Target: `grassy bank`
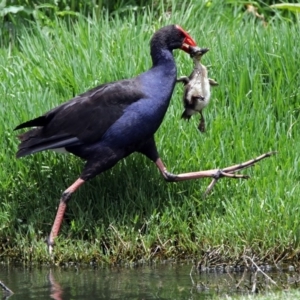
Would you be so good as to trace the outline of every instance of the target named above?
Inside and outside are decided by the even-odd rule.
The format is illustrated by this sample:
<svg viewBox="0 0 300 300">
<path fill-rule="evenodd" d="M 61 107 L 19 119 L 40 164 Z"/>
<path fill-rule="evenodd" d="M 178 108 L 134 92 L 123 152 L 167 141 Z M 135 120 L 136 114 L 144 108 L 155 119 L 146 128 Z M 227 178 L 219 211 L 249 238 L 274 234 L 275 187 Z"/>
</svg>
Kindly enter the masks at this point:
<svg viewBox="0 0 300 300">
<path fill-rule="evenodd" d="M 188 123 L 180 120 L 182 87 L 176 86 L 170 107 L 156 137 L 161 156 L 170 171 L 175 173 L 223 167 L 246 160 L 271 150 L 279 151 L 277 155 L 262 162 L 246 172 L 253 177 L 247 181 L 222 179 L 206 199 L 201 196 L 210 181 L 202 180 L 173 184 L 165 183 L 152 163 L 136 154 L 119 163 L 116 167 L 86 184 L 72 199 L 55 251 L 57 261 L 75 260 L 86 261 L 93 259 L 99 262 L 134 261 L 141 259 L 180 258 L 191 256 L 199 259 L 215 248 L 214 257 L 218 261 L 233 262 L 244 253 L 255 254 L 264 260 L 297 259 L 299 248 L 299 152 L 300 144 L 299 119 L 299 52 L 300 24 L 277 19 L 266 27 L 250 17 L 239 16 L 233 17 L 208 8 L 190 6 L 179 10 L 162 13 L 158 19 L 149 11 L 137 15 L 133 13 L 124 18 L 79 19 L 72 24 L 57 20 L 49 27 L 34 26 L 20 31 L 19 40 L 11 43 L 9 47 L 0 49 L 0 115 L 2 122 L 0 129 L 0 202 L 0 259 L 14 259 L 40 261 L 48 261 L 44 239 L 49 233 L 61 192 L 79 176 L 83 162 L 74 157 L 47 152 L 16 160 L 17 138 L 13 128 L 20 123 L 39 115 L 79 93 L 101 83 L 134 76 L 150 67 L 149 40 L 155 30 L 166 24 L 177 23 L 189 31 L 200 46 L 208 46 L 211 50 L 203 59 L 203 64 L 210 65 L 210 76 L 220 83 L 213 91 L 212 102 L 206 110 L 207 132 L 200 135 L 197 129 L 199 118 L 195 117 Z M 175 54 L 179 75 L 191 73 L 192 63 L 187 55 L 178 50 Z"/>
</svg>

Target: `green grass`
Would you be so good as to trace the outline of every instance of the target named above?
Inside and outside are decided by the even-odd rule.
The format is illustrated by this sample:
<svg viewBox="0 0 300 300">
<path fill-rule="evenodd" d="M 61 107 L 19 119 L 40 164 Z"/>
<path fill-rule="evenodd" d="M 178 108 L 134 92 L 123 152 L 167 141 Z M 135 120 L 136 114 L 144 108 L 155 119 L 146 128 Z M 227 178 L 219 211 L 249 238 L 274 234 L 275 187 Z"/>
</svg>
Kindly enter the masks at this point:
<svg viewBox="0 0 300 300">
<path fill-rule="evenodd" d="M 234 18 L 215 8 L 196 7 L 191 4 L 180 10 L 162 12 L 159 17 L 147 10 L 142 14 L 129 13 L 127 17 L 88 19 L 80 18 L 72 24 L 54 19 L 52 26 L 42 27 L 33 24 L 31 28 L 20 29 L 18 42 L 0 50 L 0 116 L 2 121 L 0 147 L 0 253 L 1 259 L 15 259 L 40 262 L 48 260 L 44 239 L 49 233 L 61 193 L 80 175 L 83 162 L 74 157 L 45 152 L 17 160 L 15 156 L 18 142 L 13 128 L 20 123 L 39 115 L 80 93 L 101 83 L 134 76 L 150 68 L 149 41 L 154 31 L 166 24 L 177 23 L 190 32 L 200 46 L 208 46 L 211 50 L 203 59 L 203 64 L 210 65 L 210 76 L 219 82 L 219 87 L 213 89 L 212 102 L 204 112 L 207 123 L 207 132 L 201 135 L 197 129 L 199 118 L 195 116 L 189 123 L 179 119 L 182 112 L 182 86 L 175 87 L 171 104 L 156 138 L 161 157 L 171 172 L 177 173 L 223 167 L 250 159 L 270 150 L 278 150 L 277 155 L 261 162 L 246 172 L 252 177 L 248 181 L 221 179 L 207 199 L 201 197 L 210 180 L 199 180 L 168 185 L 151 162 L 137 154 L 132 155 L 109 171 L 88 183 L 76 193 L 70 203 L 62 230 L 55 249 L 57 261 L 74 260 L 87 261 L 93 258 L 99 262 L 136 261 L 140 259 L 181 258 L 193 255 L 197 260 L 207 251 L 219 248 L 220 259 L 229 262 L 237 259 L 245 252 L 270 261 L 277 258 L 292 259 L 297 257 L 300 245 L 299 214 L 299 152 L 300 146 L 299 119 L 299 52 L 300 24 L 277 19 L 266 27 L 247 16 L 240 15 Z M 181 51 L 176 51 L 175 55 L 178 68 L 178 75 L 189 74 L 192 68 L 190 57 Z"/>
<path fill-rule="evenodd" d="M 273 293 L 275 292 L 264 294 L 266 295 L 256 295 L 258 294 L 253 295 L 233 296 L 229 296 L 227 295 L 225 296 L 227 300 L 254 300 L 252 299 L 259 300 L 279 300 L 283 299 L 290 300 L 297 299 L 300 295 L 299 291 L 295 290 L 290 290 L 281 292 Z M 212 299 L 224 299 L 224 296 L 220 296 L 220 297 L 217 296 Z"/>
</svg>

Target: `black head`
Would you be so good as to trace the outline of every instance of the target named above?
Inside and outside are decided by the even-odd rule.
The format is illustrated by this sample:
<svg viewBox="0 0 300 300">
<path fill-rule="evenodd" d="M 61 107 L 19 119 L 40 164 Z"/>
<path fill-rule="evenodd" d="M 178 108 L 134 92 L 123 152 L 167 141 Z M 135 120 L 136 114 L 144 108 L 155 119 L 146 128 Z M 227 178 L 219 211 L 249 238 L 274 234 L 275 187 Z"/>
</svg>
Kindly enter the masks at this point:
<svg viewBox="0 0 300 300">
<path fill-rule="evenodd" d="M 175 49 L 181 49 L 189 53 L 189 47 L 192 46 L 192 47 L 197 46 L 195 42 L 189 34 L 178 25 L 170 25 L 163 27 L 156 32 L 155 33 L 152 38 L 150 43 L 151 45 L 151 49 L 156 49 L 158 48 L 167 49 L 171 51 Z"/>
<path fill-rule="evenodd" d="M 196 46 L 197 47 L 191 46 L 189 48 L 190 57 L 192 58 L 201 59 L 202 56 L 209 51 L 209 48 L 200 48 Z"/>
</svg>

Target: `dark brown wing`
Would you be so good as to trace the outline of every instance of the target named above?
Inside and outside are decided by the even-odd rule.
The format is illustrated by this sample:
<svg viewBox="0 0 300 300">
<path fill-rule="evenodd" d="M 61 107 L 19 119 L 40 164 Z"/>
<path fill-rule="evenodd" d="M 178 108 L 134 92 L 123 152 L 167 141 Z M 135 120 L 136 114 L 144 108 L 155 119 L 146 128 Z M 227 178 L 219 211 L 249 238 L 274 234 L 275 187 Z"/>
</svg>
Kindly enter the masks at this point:
<svg viewBox="0 0 300 300">
<path fill-rule="evenodd" d="M 39 151 L 58 147 L 64 147 L 81 143 L 92 143 L 98 141 L 112 124 L 114 124 L 116 120 L 122 116 L 126 107 L 144 97 L 139 85 L 139 81 L 137 77 L 136 79 L 118 81 L 102 85 L 88 91 L 51 110 L 42 116 L 21 124 L 15 128 L 15 130 L 23 128 L 35 126 L 40 127 L 31 130 L 20 135 L 21 144 L 19 146 L 19 151 L 31 147 L 29 151 L 23 150 L 22 154 L 18 152 L 17 156 L 22 156 Z"/>
</svg>

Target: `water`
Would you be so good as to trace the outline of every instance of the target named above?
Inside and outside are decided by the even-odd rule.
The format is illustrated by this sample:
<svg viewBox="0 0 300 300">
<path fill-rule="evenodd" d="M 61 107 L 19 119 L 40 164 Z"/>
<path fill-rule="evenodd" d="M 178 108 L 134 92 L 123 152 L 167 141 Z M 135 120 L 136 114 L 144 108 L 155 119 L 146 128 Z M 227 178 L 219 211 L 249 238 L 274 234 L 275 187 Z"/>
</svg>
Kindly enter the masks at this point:
<svg viewBox="0 0 300 300">
<path fill-rule="evenodd" d="M 11 300 L 24 299 L 54 299 L 58 300 L 69 299 L 164 299 L 211 299 L 217 295 L 221 296 L 227 294 L 237 293 L 236 283 L 242 279 L 241 289 L 246 285 L 251 287 L 251 277 L 253 279 L 253 273 L 248 273 L 242 277 L 242 273 L 232 274 L 225 274 L 208 273 L 200 274 L 193 271 L 190 277 L 192 265 L 183 264 L 183 265 L 174 264 L 160 265 L 131 268 L 108 268 L 104 269 L 96 268 L 77 268 L 73 267 L 63 268 L 56 267 L 52 268 L 32 268 L 24 267 L 0 266 L 0 280 L 15 293 L 9 299 Z M 266 281 L 266 277 L 260 274 L 259 284 Z M 5 299 L 5 293 L 3 293 L 3 299 Z"/>
</svg>

